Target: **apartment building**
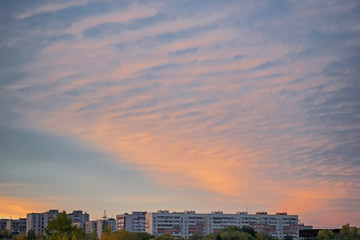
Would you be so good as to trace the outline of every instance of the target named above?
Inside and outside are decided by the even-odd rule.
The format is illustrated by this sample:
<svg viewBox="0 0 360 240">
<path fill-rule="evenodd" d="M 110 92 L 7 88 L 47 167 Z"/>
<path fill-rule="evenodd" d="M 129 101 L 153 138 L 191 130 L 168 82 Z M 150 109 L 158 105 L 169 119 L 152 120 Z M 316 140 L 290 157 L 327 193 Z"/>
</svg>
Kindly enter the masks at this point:
<svg viewBox="0 0 360 240">
<path fill-rule="evenodd" d="M 97 234 L 100 239 L 106 227 L 110 227 L 112 232 L 115 232 L 116 230 L 116 220 L 113 218 L 104 218 L 100 220 L 97 220 Z"/>
<path fill-rule="evenodd" d="M 206 214 L 196 214 L 195 211 L 175 212 L 171 213 L 167 210 L 162 211 L 160 210 L 155 213 L 146 213 L 146 232 L 155 235 L 161 235 L 165 233 L 169 233 L 176 237 L 182 237 L 187 238 L 192 235 L 196 233 L 204 235 L 206 231 Z"/>
<path fill-rule="evenodd" d="M 72 225 L 76 225 L 77 226 L 85 231 L 85 223 L 88 222 L 90 217 L 88 213 L 83 213 L 83 211 L 79 210 L 72 211 L 74 212 L 68 214 L 69 218 L 70 216 L 72 220 Z"/>
<path fill-rule="evenodd" d="M 0 219 L 0 230 L 6 230 L 7 228 L 7 221 L 10 219 Z"/>
<path fill-rule="evenodd" d="M 20 218 L 18 219 L 11 219 L 7 220 L 7 222 L 6 229 L 11 233 L 15 234 L 19 234 L 21 232 L 26 233 L 26 225 L 27 219 L 25 218 Z"/>
<path fill-rule="evenodd" d="M 45 229 L 48 225 L 48 222 L 55 218 L 59 211 L 57 210 L 49 210 L 49 211 L 42 213 L 31 213 L 27 214 L 26 227 L 26 233 L 30 230 L 34 230 L 36 235 L 37 234 L 39 233 L 41 234 L 45 234 Z"/>
<path fill-rule="evenodd" d="M 155 235 L 160 235 L 166 233 L 171 233 L 173 236 L 187 238 L 194 234 L 200 234 L 205 235 L 218 232 L 222 229 L 229 226 L 236 226 L 241 227 L 245 225 L 253 228 L 257 231 L 264 231 L 275 237 L 282 239 L 287 235 L 291 236 L 295 239 L 299 239 L 298 220 L 298 215 L 287 215 L 286 213 L 268 214 L 265 212 L 258 212 L 255 214 L 249 214 L 246 212 L 238 212 L 235 214 L 225 214 L 221 211 L 216 211 L 206 214 L 198 214 L 193 211 L 177 212 L 171 213 L 166 210 L 146 214 L 146 232 Z"/>
<path fill-rule="evenodd" d="M 97 221 L 87 221 L 85 224 L 85 232 L 90 234 L 96 232 L 97 232 Z"/>
<path fill-rule="evenodd" d="M 125 230 L 131 232 L 145 232 L 145 224 L 146 212 L 133 211 L 131 214 L 126 213 L 119 215 L 116 216 L 116 230 Z"/>
</svg>

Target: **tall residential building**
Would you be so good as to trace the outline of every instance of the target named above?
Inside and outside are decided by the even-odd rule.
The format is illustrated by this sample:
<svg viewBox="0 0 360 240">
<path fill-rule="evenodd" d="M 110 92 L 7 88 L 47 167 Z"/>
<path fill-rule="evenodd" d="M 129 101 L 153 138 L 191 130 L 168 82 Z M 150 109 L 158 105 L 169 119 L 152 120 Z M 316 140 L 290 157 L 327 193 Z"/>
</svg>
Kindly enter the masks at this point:
<svg viewBox="0 0 360 240">
<path fill-rule="evenodd" d="M 145 232 L 145 222 L 146 212 L 135 212 L 135 211 L 130 214 L 126 213 L 119 215 L 116 216 L 116 230 L 121 230 L 123 229 L 130 232 Z"/>
<path fill-rule="evenodd" d="M 85 223 L 88 222 L 89 222 L 89 218 L 90 218 L 88 213 L 82 213 L 84 212 L 80 210 L 76 210 L 71 213 L 68 214 L 68 216 L 72 218 L 72 225 L 76 225 L 82 229 L 85 230 Z"/>
<path fill-rule="evenodd" d="M 35 234 L 45 234 L 45 229 L 48 225 L 48 222 L 55 218 L 58 213 L 58 210 L 49 210 L 48 212 L 40 213 L 31 213 L 27 214 L 26 227 L 26 232 L 27 234 L 29 230 L 34 230 L 35 232 Z"/>
<path fill-rule="evenodd" d="M 295 239 L 299 239 L 298 220 L 298 215 L 288 215 L 285 213 L 278 213 L 274 215 L 269 215 L 265 212 L 259 212 L 255 214 L 249 214 L 246 212 L 239 212 L 235 214 L 223 214 L 223 212 L 219 211 L 208 214 L 198 214 L 193 211 L 178 212 L 170 213 L 166 210 L 146 214 L 146 232 L 155 235 L 160 235 L 166 233 L 170 233 L 174 236 L 179 237 L 188 238 L 195 233 L 205 235 L 218 232 L 222 229 L 229 226 L 236 226 L 241 227 L 246 225 L 255 229 L 255 231 L 264 231 L 275 237 L 282 239 L 287 235 L 291 236 Z"/>
</svg>

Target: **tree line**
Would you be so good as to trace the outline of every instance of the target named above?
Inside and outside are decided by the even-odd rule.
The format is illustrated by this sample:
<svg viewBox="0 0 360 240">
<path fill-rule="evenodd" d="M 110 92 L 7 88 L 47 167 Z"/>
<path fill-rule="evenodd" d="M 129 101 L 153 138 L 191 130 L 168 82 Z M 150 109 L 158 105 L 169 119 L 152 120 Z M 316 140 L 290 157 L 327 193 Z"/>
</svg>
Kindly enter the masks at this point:
<svg viewBox="0 0 360 240">
<path fill-rule="evenodd" d="M 141 233 L 128 232 L 123 230 L 112 232 L 110 226 L 106 227 L 101 238 L 99 239 L 96 232 L 90 234 L 85 232 L 77 226 L 72 226 L 72 219 L 63 211 L 48 223 L 48 227 L 44 230 L 46 234 L 35 234 L 35 230 L 31 230 L 25 235 L 24 233 L 14 236 L 6 230 L 0 231 L 0 239 L 17 240 L 176 240 L 185 240 L 185 239 L 172 236 L 170 233 L 162 234 L 164 235 L 154 236 L 148 233 L 141 232 Z M 191 240 L 278 240 L 278 239 L 263 231 L 257 232 L 252 228 L 248 226 L 239 227 L 233 226 L 229 226 L 216 233 L 209 234 L 204 236 L 200 234 L 195 234 L 188 238 Z M 336 234 L 330 230 L 320 230 L 317 237 L 308 240 L 360 240 L 360 228 L 350 227 L 349 223 L 342 226 L 340 233 Z M 283 240 L 293 240 L 292 236 L 286 236 Z"/>
</svg>

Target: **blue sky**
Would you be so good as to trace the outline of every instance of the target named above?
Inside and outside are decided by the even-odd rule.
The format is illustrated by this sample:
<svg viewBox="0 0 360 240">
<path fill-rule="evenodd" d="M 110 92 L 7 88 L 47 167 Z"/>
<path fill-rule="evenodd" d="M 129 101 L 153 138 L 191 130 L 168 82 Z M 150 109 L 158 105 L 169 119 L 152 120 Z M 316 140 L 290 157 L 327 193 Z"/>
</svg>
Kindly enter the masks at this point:
<svg viewBox="0 0 360 240">
<path fill-rule="evenodd" d="M 0 162 L 0 217 L 23 216 L 30 211 L 43 211 L 53 208 L 69 210 L 82 209 L 90 212 L 92 218 L 99 218 L 105 208 L 110 215 L 139 210 L 171 209 L 175 211 L 191 209 L 203 212 L 221 209 L 228 213 L 243 210 L 277 212 L 285 209 L 310 225 L 338 227 L 345 223 L 360 225 L 360 191 L 359 179 L 360 161 L 360 107 L 359 82 L 360 44 L 359 3 L 355 1 L 144 1 L 109 1 L 81 0 L 77 1 L 1 1 L 0 20 Z"/>
</svg>

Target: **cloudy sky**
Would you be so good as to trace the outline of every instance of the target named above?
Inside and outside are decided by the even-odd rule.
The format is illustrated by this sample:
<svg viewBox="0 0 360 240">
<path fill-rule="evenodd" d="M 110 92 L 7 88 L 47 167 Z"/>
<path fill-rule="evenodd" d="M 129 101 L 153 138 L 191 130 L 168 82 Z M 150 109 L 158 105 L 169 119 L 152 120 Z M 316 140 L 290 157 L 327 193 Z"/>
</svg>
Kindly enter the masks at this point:
<svg viewBox="0 0 360 240">
<path fill-rule="evenodd" d="M 229 213 L 247 210 L 251 213 L 258 211 L 278 212 L 286 210 L 290 214 L 299 214 L 300 221 L 317 226 L 338 227 L 345 223 L 360 226 L 360 4 L 357 0 L 335 1 L 331 0 L 315 1 L 200 1 L 186 0 L 164 1 L 99 1 L 95 0 L 49 1 L 0 0 L 0 217 L 24 217 L 29 212 L 45 211 L 52 208 L 70 211 L 77 209 L 87 210 L 93 219 L 100 218 L 105 209 L 110 216 L 135 210 L 153 211 L 159 209 L 174 211 L 193 210 L 204 212 L 219 210 Z"/>
</svg>

